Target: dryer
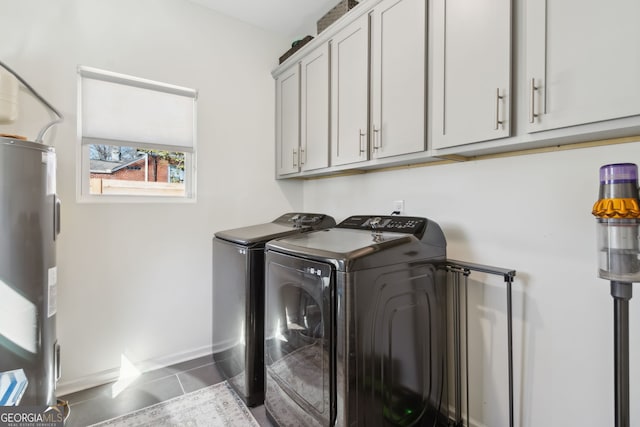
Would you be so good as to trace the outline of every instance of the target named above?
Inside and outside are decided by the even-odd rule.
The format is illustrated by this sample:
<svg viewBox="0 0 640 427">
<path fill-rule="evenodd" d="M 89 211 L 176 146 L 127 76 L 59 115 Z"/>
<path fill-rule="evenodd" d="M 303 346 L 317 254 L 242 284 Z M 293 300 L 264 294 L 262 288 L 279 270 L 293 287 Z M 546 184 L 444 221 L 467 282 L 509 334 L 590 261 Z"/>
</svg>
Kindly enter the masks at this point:
<svg viewBox="0 0 640 427">
<path fill-rule="evenodd" d="M 212 327 L 214 358 L 218 370 L 248 406 L 262 405 L 264 395 L 264 366 L 263 362 L 264 324 L 264 250 L 267 241 L 280 237 L 290 236 L 334 226 L 336 221 L 328 215 L 311 213 L 286 213 L 271 222 L 217 232 L 213 240 L 213 312 Z"/>
<path fill-rule="evenodd" d="M 446 368 L 446 273 L 442 266 L 446 261 L 446 240 L 438 224 L 426 218 L 414 217 L 358 215 L 350 217 L 331 229 L 273 240 L 266 245 L 265 406 L 268 418 L 278 426 L 447 426 L 448 416 Z"/>
</svg>

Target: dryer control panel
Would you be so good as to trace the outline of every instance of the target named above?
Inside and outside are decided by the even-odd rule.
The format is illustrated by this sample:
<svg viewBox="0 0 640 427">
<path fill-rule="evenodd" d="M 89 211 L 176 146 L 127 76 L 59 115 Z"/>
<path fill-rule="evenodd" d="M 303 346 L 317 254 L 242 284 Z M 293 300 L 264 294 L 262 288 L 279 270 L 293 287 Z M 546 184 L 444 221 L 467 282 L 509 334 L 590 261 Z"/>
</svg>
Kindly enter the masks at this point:
<svg viewBox="0 0 640 427">
<path fill-rule="evenodd" d="M 272 222 L 287 225 L 291 225 L 296 228 L 309 227 L 320 229 L 333 226 L 336 222 L 331 218 L 324 214 L 308 213 L 286 213 Z"/>
<path fill-rule="evenodd" d="M 421 217 L 395 216 L 369 215 L 356 215 L 346 219 L 336 226 L 336 228 L 342 228 L 366 230 L 385 232 L 391 232 L 412 234 L 420 239 L 424 233 L 428 219 Z"/>
</svg>

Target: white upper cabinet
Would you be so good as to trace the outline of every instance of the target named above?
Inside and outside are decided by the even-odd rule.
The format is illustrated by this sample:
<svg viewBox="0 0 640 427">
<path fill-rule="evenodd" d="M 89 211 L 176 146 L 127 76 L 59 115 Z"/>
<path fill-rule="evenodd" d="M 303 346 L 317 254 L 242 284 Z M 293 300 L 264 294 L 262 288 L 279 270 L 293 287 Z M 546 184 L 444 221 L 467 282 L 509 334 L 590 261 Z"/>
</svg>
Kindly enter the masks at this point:
<svg viewBox="0 0 640 427">
<path fill-rule="evenodd" d="M 329 43 L 325 43 L 301 59 L 301 118 L 300 163 L 302 171 L 309 171 L 329 167 L 329 81 Z"/>
<path fill-rule="evenodd" d="M 368 81 L 369 53 L 368 49 L 369 35 L 368 15 L 366 13 L 333 36 L 331 44 L 331 165 L 343 165 L 368 160 Z"/>
<path fill-rule="evenodd" d="M 422 151 L 426 149 L 426 9 L 424 0 L 385 0 L 374 7 L 371 17 L 371 123 L 369 134 L 371 155 L 374 159 Z"/>
<path fill-rule="evenodd" d="M 279 75 L 276 79 L 276 165 L 278 176 L 299 172 L 300 118 L 300 79 L 299 64 L 294 64 Z"/>
<path fill-rule="evenodd" d="M 433 5 L 433 75 L 431 132 L 434 149 L 443 148 L 507 137 L 511 131 L 511 97 L 511 17 L 512 11 L 511 0 L 434 0 Z"/>
<path fill-rule="evenodd" d="M 276 82 L 276 176 L 286 178 L 318 176 L 353 169 L 367 169 L 432 161 L 450 155 L 473 156 L 638 135 L 640 128 L 640 0 L 556 0 L 366 0 L 348 12 L 273 71 Z"/>
<path fill-rule="evenodd" d="M 640 0 L 617 0 L 613 2 L 598 0 L 564 0 L 560 1 L 526 0 L 526 80 L 522 85 L 522 92 L 526 93 L 527 105 L 526 130 L 530 132 L 571 126 L 624 117 L 640 114 Z"/>
</svg>

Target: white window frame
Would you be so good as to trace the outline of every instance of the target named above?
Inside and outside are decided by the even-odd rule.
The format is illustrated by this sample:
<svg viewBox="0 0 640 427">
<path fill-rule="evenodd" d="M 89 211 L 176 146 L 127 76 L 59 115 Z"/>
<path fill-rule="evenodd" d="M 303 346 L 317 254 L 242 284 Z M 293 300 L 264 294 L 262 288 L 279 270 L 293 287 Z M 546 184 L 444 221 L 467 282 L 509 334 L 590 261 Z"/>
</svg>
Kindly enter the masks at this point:
<svg viewBox="0 0 640 427">
<path fill-rule="evenodd" d="M 98 69 L 84 66 L 78 66 L 77 81 L 77 152 L 76 185 L 76 197 L 78 202 L 100 203 L 173 203 L 196 202 L 196 185 L 197 99 L 198 95 L 197 90 Z M 83 79 L 91 79 L 126 86 L 151 90 L 183 97 L 192 98 L 193 112 L 193 126 L 192 133 L 187 139 L 192 140 L 176 145 L 171 145 L 138 140 L 129 138 L 87 136 L 83 134 Z M 90 194 L 90 148 L 91 144 L 98 144 L 144 148 L 177 152 L 183 152 L 185 156 L 185 196 L 112 195 L 104 194 Z"/>
</svg>

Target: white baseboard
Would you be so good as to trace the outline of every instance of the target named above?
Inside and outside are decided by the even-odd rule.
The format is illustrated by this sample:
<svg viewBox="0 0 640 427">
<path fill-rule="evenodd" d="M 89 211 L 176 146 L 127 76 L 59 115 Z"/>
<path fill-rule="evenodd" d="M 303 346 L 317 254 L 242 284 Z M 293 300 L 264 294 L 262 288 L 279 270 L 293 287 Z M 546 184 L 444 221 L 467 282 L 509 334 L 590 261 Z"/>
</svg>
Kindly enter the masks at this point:
<svg viewBox="0 0 640 427">
<path fill-rule="evenodd" d="M 76 379 L 60 381 L 57 385 L 56 392 L 56 396 L 61 396 L 101 385 L 115 381 L 119 378 L 120 372 L 120 366 L 90 374 Z M 141 372 L 145 372 L 183 362 L 212 354 L 212 346 L 208 345 L 196 349 L 159 357 L 136 363 L 135 366 Z"/>
<path fill-rule="evenodd" d="M 238 340 L 236 339 L 231 339 L 229 340 L 217 343 L 211 347 L 212 353 L 216 354 L 229 349 L 232 348 L 238 344 Z"/>
</svg>

